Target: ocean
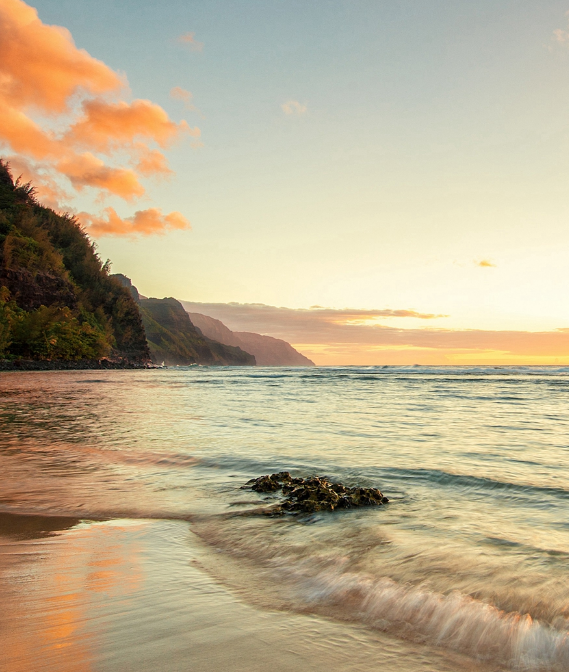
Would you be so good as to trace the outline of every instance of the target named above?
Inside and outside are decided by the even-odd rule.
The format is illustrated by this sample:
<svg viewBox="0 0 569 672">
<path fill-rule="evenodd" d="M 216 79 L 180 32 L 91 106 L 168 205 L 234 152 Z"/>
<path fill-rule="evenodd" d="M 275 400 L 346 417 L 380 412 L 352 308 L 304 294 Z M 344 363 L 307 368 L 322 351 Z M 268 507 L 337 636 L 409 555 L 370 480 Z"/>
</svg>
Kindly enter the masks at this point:
<svg viewBox="0 0 569 672">
<path fill-rule="evenodd" d="M 361 670 L 387 666 L 390 672 L 413 670 L 569 670 L 569 367 L 420 367 L 243 368 L 194 366 L 134 371 L 7 372 L 0 375 L 0 648 L 1 670 L 99 670 Z M 250 514 L 275 496 L 240 489 L 250 478 L 285 470 L 296 476 L 323 475 L 345 484 L 379 488 L 391 501 L 385 506 L 294 516 L 270 517 Z"/>
</svg>

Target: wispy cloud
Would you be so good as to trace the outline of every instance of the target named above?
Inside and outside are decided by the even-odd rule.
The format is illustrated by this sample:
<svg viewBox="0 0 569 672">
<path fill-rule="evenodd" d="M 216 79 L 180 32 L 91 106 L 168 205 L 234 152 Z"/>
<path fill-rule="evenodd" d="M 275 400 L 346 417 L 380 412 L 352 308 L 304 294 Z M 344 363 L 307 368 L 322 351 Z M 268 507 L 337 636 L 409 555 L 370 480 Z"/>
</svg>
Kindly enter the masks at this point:
<svg viewBox="0 0 569 672">
<path fill-rule="evenodd" d="M 432 320 L 446 316 L 407 310 L 379 309 L 372 310 L 356 309 L 337 309 L 314 306 L 308 309 L 293 309 L 254 303 L 248 304 L 230 303 L 226 304 L 182 302 L 185 308 L 190 312 L 202 313 L 223 321 L 230 329 L 238 331 L 257 331 L 289 340 L 280 334 L 284 334 L 295 339 L 304 338 L 309 334 L 322 334 L 326 331 L 334 332 L 345 327 L 357 327 L 361 325 L 376 324 L 378 319 L 405 318 L 412 318 L 424 320 Z"/>
<path fill-rule="evenodd" d="M 182 302 L 186 310 L 207 315 L 220 320 L 234 331 L 251 331 L 285 339 L 319 364 L 428 363 L 432 364 L 485 362 L 502 363 L 530 362 L 554 363 L 555 358 L 565 358 L 569 363 L 569 330 L 558 330 L 546 332 L 471 330 L 458 330 L 431 327 L 421 328 L 404 328 L 385 323 L 392 318 L 416 318 L 430 321 L 443 316 L 406 310 L 363 310 L 314 308 L 297 310 L 257 304 L 227 304 Z"/>
<path fill-rule="evenodd" d="M 170 97 L 175 100 L 183 102 L 186 110 L 196 112 L 202 119 L 205 118 L 201 111 L 196 106 L 193 101 L 193 95 L 190 91 L 186 90 L 179 86 L 171 88 Z M 198 139 L 194 139 L 191 143 L 192 147 L 196 148 L 201 147 L 204 145 Z M 197 138 L 200 136 L 194 136 Z"/>
<path fill-rule="evenodd" d="M 477 266 L 485 268 L 491 267 L 495 267 L 496 265 L 490 261 L 485 259 L 482 260 L 473 262 L 477 265 Z"/>
<path fill-rule="evenodd" d="M 292 115 L 301 116 L 307 112 L 307 106 L 302 104 L 298 101 L 294 100 L 289 100 L 281 105 L 281 108 L 286 115 Z"/>
<path fill-rule="evenodd" d="M 565 29 L 555 29 L 553 32 L 553 40 L 558 43 L 565 44 L 569 42 L 569 30 Z M 564 14 L 569 18 L 569 10 Z"/>
<path fill-rule="evenodd" d="M 171 89 L 170 93 L 170 97 L 176 100 L 182 101 L 186 109 L 190 111 L 195 111 L 196 108 L 192 101 L 193 99 L 193 95 L 191 92 L 184 89 L 182 87 L 176 86 Z"/>
<path fill-rule="evenodd" d="M 200 137 L 199 129 L 189 127 L 185 121 L 173 122 L 161 107 L 147 100 L 127 101 L 128 89 L 126 79 L 82 49 L 77 48 L 69 31 L 62 27 L 45 25 L 38 17 L 37 11 L 21 0 L 0 0 L 0 145 L 17 154 L 25 178 L 30 176 L 38 188 L 39 195 L 47 194 L 53 202 L 63 194 L 62 180 L 75 191 L 91 188 L 99 198 L 112 194 L 130 202 L 146 193 L 140 177 L 165 176 L 171 172 L 162 150 L 186 135 Z"/>
<path fill-rule="evenodd" d="M 189 48 L 191 51 L 200 52 L 203 50 L 204 43 L 200 42 L 195 39 L 195 32 L 188 32 L 181 35 L 177 38 L 177 41 L 182 44 Z"/>
</svg>

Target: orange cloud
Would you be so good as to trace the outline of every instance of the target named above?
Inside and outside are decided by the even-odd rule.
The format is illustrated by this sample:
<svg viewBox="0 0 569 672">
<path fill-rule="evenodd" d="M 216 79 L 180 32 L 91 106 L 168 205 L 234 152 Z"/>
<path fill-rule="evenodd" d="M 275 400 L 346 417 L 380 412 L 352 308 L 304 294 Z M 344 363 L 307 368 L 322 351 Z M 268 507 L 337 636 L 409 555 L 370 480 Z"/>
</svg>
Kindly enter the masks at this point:
<svg viewBox="0 0 569 672">
<path fill-rule="evenodd" d="M 69 32 L 65 28 L 45 25 L 38 18 L 37 11 L 21 0 L 3 0 L 0 4 L 0 65 L 2 77 L 1 95 L 4 102 L 17 109 L 23 107 L 32 106 L 47 112 L 64 112 L 68 107 L 70 97 L 79 89 L 95 95 L 119 89 L 125 84 L 116 73 L 103 63 L 89 55 L 85 50 L 77 49 Z"/>
<path fill-rule="evenodd" d="M 481 260 L 477 262 L 474 263 L 480 267 L 495 267 L 496 265 L 491 262 L 487 260 Z"/>
<path fill-rule="evenodd" d="M 167 114 L 161 107 L 146 100 L 136 100 L 129 104 L 123 101 L 116 103 L 108 103 L 100 99 L 85 102 L 83 106 L 84 116 L 71 127 L 65 138 L 66 142 L 75 146 L 92 148 L 107 154 L 113 147 L 131 143 L 137 136 L 153 140 L 163 148 L 182 133 L 186 132 L 195 137 L 199 137 L 200 129 L 191 129 L 185 121 L 176 124 L 169 119 Z"/>
<path fill-rule="evenodd" d="M 295 115 L 300 116 L 306 113 L 307 109 L 306 105 L 302 105 L 302 104 L 295 100 L 289 100 L 281 105 L 281 108 L 286 115 Z"/>
<path fill-rule="evenodd" d="M 140 173 L 145 176 L 170 175 L 174 173 L 169 167 L 165 156 L 157 150 L 145 150 L 143 154 L 136 166 L 136 170 Z"/>
<path fill-rule="evenodd" d="M 164 109 L 150 101 L 138 99 L 130 102 L 116 98 L 127 93 L 125 80 L 105 64 L 76 46 L 69 31 L 62 27 L 45 25 L 38 17 L 37 11 L 21 0 L 0 0 L 0 144 L 18 154 L 18 158 L 27 165 L 40 197 L 45 197 L 50 205 L 66 192 L 60 183 L 64 179 L 77 192 L 89 187 L 98 191 L 98 196 L 114 195 L 129 201 L 146 193 L 140 178 L 171 174 L 165 156 L 151 145 L 164 148 L 185 135 L 200 138 L 200 128 L 190 128 L 185 121 L 175 122 L 170 119 Z M 49 125 L 42 122 L 42 115 L 49 120 Z M 183 41 L 197 44 L 192 38 Z M 60 126 L 57 132 L 49 129 Z M 128 165 L 116 165 L 126 161 Z M 165 228 L 162 224 L 157 231 Z"/>
<path fill-rule="evenodd" d="M 9 145 L 16 152 L 30 156 L 36 159 L 45 159 L 56 155 L 61 152 L 52 134 L 43 131 L 38 125 L 22 112 L 5 104 L 0 87 L 0 102 L 2 109 L 0 116 L 0 140 Z M 0 78 L 2 73 L 0 68 Z"/>
<path fill-rule="evenodd" d="M 68 177 L 75 189 L 80 190 L 87 186 L 93 187 L 110 192 L 126 200 L 130 200 L 144 194 L 144 189 L 138 180 L 138 176 L 133 170 L 109 167 L 101 160 L 90 153 L 75 155 L 60 161 L 57 165 L 58 171 Z"/>
<path fill-rule="evenodd" d="M 195 40 L 195 32 L 188 32 L 178 37 L 178 41 L 188 47 L 192 51 L 201 52 L 203 48 L 204 44 Z"/>
<path fill-rule="evenodd" d="M 191 228 L 190 222 L 180 213 L 175 211 L 164 216 L 159 208 L 153 208 L 135 212 L 133 217 L 122 219 L 112 207 L 105 209 L 106 218 L 96 217 L 84 212 L 78 215 L 78 219 L 90 234 L 97 236 L 127 236 L 131 237 L 140 236 L 147 236 L 165 233 L 172 230 L 186 230 Z"/>
<path fill-rule="evenodd" d="M 262 304 L 216 303 L 201 303 L 182 301 L 186 311 L 208 315 L 222 321 L 234 331 L 254 331 L 297 342 L 309 342 L 303 339 L 316 336 L 316 342 L 320 342 L 325 334 L 333 335 L 335 340 L 341 332 L 354 334 L 361 328 L 361 334 L 370 334 L 369 329 L 384 328 L 376 323 L 376 319 L 410 318 L 430 320 L 448 316 L 403 309 L 355 309 L 351 308 L 337 309 L 316 306 L 306 309 L 293 309 Z"/>
</svg>

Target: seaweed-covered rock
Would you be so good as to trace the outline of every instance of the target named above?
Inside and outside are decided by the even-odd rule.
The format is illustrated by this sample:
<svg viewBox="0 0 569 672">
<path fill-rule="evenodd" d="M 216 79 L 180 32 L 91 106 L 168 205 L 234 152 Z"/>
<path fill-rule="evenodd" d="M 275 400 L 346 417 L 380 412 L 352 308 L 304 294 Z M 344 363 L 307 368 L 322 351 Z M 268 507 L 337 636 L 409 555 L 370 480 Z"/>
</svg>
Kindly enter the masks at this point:
<svg viewBox="0 0 569 672">
<path fill-rule="evenodd" d="M 289 472 L 280 472 L 249 480 L 242 488 L 261 492 L 276 492 L 280 489 L 286 498 L 280 503 L 267 508 L 262 512 L 272 515 L 279 515 L 287 512 L 296 513 L 306 513 L 364 506 L 379 506 L 385 504 L 389 501 L 377 488 L 350 487 L 337 483 L 332 483 L 325 477 L 316 476 L 304 479 L 292 477 Z"/>
</svg>

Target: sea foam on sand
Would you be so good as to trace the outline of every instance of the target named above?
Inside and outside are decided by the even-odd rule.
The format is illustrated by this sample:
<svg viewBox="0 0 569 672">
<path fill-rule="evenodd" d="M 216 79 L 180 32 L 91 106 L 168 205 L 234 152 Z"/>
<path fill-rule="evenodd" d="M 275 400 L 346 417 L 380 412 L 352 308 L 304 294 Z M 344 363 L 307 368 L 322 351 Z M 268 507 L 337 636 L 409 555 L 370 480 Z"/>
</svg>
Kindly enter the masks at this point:
<svg viewBox="0 0 569 672">
<path fill-rule="evenodd" d="M 355 625 L 337 623 L 320 617 L 257 609 L 241 601 L 201 569 L 207 565 L 207 553 L 184 521 L 118 520 L 92 523 L 70 520 L 0 514 L 0 593 L 1 631 L 0 668 L 1 672 L 47 671 L 60 672 L 173 671 L 201 670 L 218 671 L 351 670 L 387 669 L 391 672 L 478 670 L 490 669 L 455 654 L 407 642 Z"/>
</svg>

